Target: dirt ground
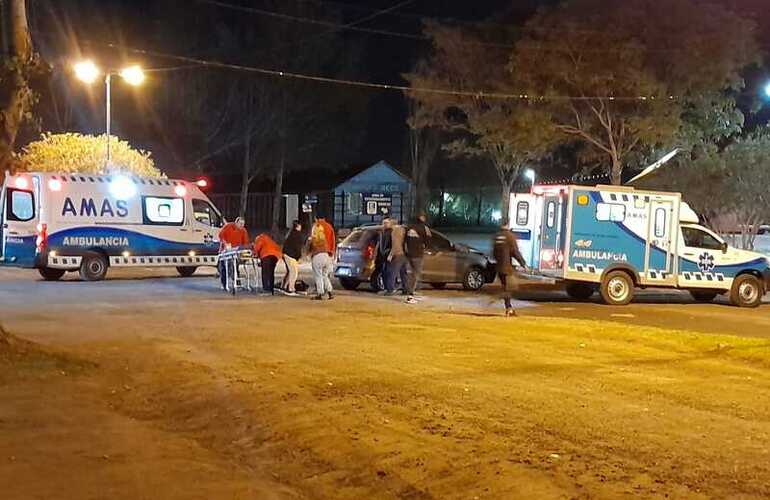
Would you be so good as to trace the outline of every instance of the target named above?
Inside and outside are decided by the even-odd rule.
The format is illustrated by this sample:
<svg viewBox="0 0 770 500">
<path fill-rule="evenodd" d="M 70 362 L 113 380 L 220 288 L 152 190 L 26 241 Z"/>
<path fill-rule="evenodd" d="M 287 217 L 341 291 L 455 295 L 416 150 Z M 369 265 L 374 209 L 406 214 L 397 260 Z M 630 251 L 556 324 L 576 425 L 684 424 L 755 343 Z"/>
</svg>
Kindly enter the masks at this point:
<svg viewBox="0 0 770 500">
<path fill-rule="evenodd" d="M 562 304 L 540 310 L 526 309 L 515 319 L 425 305 L 414 307 L 350 294 L 322 304 L 288 298 L 199 300 L 194 308 L 169 308 L 168 303 L 135 301 L 91 309 L 84 303 L 68 317 L 46 310 L 2 318 L 10 335 L 0 334 L 0 481 L 3 499 L 292 498 L 770 498 L 770 344 L 767 339 L 716 335 L 692 330 L 672 330 L 626 323 L 622 317 L 597 320 L 553 317 Z M 44 346 L 21 341 L 19 337 L 38 339 Z"/>
</svg>

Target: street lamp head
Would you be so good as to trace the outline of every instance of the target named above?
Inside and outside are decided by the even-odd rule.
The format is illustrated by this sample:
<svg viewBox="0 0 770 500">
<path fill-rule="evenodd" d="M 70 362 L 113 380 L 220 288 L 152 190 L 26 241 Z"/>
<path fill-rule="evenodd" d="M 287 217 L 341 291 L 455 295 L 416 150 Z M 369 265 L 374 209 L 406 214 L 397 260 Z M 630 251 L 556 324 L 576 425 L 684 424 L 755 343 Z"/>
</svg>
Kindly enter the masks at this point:
<svg viewBox="0 0 770 500">
<path fill-rule="evenodd" d="M 145 75 L 142 69 L 137 65 L 133 65 L 123 69 L 120 73 L 120 75 L 125 81 L 131 85 L 136 86 L 141 85 L 145 79 Z"/>
<path fill-rule="evenodd" d="M 532 182 L 536 181 L 535 180 L 535 172 L 532 168 L 528 169 L 524 172 L 524 176 L 530 180 Z"/>
<path fill-rule="evenodd" d="M 93 83 L 100 76 L 100 71 L 93 61 L 89 60 L 85 60 L 77 63 L 74 66 L 74 71 L 77 78 L 82 81 L 89 84 Z"/>
<path fill-rule="evenodd" d="M 768 82 L 764 88 L 765 97 L 770 98 L 770 82 Z"/>
</svg>

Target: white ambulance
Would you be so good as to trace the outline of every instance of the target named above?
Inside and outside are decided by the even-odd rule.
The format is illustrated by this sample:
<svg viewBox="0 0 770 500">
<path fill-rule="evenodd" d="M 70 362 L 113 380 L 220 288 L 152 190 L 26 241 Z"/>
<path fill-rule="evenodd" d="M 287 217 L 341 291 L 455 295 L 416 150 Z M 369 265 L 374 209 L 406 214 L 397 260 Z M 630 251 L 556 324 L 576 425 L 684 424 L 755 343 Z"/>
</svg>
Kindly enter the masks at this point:
<svg viewBox="0 0 770 500">
<path fill-rule="evenodd" d="M 511 195 L 510 228 L 517 236 L 520 249 L 529 266 L 544 275 L 565 283 L 568 294 L 575 298 L 586 299 L 598 291 L 606 303 L 616 305 L 628 304 L 633 298 L 635 288 L 672 288 L 688 290 L 697 301 L 710 301 L 720 294 L 727 294 L 733 304 L 743 307 L 757 307 L 770 286 L 770 263 L 766 255 L 730 247 L 719 235 L 699 224 L 698 216 L 677 193 L 637 190 L 631 187 L 607 186 L 534 186 L 531 193 Z"/>
<path fill-rule="evenodd" d="M 191 276 L 199 266 L 216 266 L 219 245 L 218 234 L 223 222 L 221 214 L 202 191 L 206 181 L 191 182 L 159 178 L 143 178 L 121 173 L 106 175 L 63 173 L 30 173 L 6 174 L 0 195 L 0 265 L 36 268 L 45 280 L 58 280 L 68 271 L 78 271 L 83 280 L 93 281 L 103 279 L 110 267 L 175 267 L 181 276 Z"/>
</svg>

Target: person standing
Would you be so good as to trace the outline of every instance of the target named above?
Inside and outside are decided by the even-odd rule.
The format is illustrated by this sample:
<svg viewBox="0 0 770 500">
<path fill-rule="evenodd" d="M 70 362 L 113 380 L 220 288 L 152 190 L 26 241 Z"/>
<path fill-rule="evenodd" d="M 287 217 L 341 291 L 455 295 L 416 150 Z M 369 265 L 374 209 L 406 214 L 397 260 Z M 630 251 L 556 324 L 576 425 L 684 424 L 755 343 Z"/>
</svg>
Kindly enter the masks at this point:
<svg viewBox="0 0 770 500">
<path fill-rule="evenodd" d="M 416 220 L 406 228 L 405 243 L 406 255 L 410 270 L 412 274 L 412 279 L 408 280 L 407 297 L 406 302 L 411 304 L 417 302 L 415 296 L 416 292 L 419 288 L 423 269 L 423 263 L 424 253 L 430 242 L 431 236 L 430 230 L 426 224 L 426 216 L 424 212 L 418 214 Z"/>
<path fill-rule="evenodd" d="M 509 227 L 509 223 L 503 223 L 494 238 L 493 245 L 493 252 L 496 262 L 496 271 L 500 280 L 503 290 L 502 295 L 505 307 L 505 315 L 508 317 L 516 316 L 511 301 L 513 289 L 516 287 L 516 278 L 511 259 L 515 259 L 523 268 L 527 268 L 526 262 L 519 249 L 516 237 Z"/>
<path fill-rule="evenodd" d="M 334 229 L 332 225 L 323 217 L 316 217 L 316 224 L 319 224 L 323 229 L 326 242 L 327 246 L 327 252 L 332 259 L 332 261 L 335 257 L 336 251 L 336 234 Z"/>
<path fill-rule="evenodd" d="M 226 250 L 235 249 L 249 245 L 249 236 L 245 226 L 245 219 L 239 216 L 234 222 L 228 223 L 223 226 L 218 235 L 220 244 L 219 251 L 221 253 Z M 226 290 L 226 274 L 225 266 L 223 261 L 219 261 L 217 266 L 220 277 L 222 288 Z"/>
<path fill-rule="evenodd" d="M 385 295 L 389 296 L 395 294 L 395 286 L 396 278 L 399 278 L 405 294 L 407 293 L 408 281 L 408 277 L 407 270 L 408 264 L 405 252 L 405 238 L 406 230 L 404 226 L 400 225 L 395 225 L 391 231 L 391 249 L 387 258 L 386 275 L 385 285 L 386 289 Z"/>
<path fill-rule="evenodd" d="M 298 220 L 295 220 L 284 242 L 283 249 L 283 260 L 286 268 L 286 272 L 282 284 L 282 288 L 289 295 L 296 295 L 295 285 L 299 274 L 299 261 L 301 257 L 303 244 L 302 226 Z"/>
<path fill-rule="evenodd" d="M 383 227 L 380 232 L 375 255 L 375 266 L 373 271 L 373 275 L 382 277 L 383 284 L 387 291 L 387 278 L 388 256 L 390 255 L 392 244 L 392 219 L 387 217 L 382 220 Z"/>
<path fill-rule="evenodd" d="M 267 233 L 262 233 L 254 240 L 254 253 L 259 257 L 261 269 L 263 292 L 274 295 L 275 270 L 278 260 L 283 256 L 281 248 Z"/>
<path fill-rule="evenodd" d="M 326 237 L 326 231 L 324 225 L 317 221 L 312 228 L 309 244 L 309 250 L 316 286 L 316 295 L 312 300 L 323 300 L 328 297 L 329 300 L 334 298 L 332 292 L 332 286 L 330 277 L 333 271 L 334 264 L 329 249 L 329 244 Z"/>
</svg>

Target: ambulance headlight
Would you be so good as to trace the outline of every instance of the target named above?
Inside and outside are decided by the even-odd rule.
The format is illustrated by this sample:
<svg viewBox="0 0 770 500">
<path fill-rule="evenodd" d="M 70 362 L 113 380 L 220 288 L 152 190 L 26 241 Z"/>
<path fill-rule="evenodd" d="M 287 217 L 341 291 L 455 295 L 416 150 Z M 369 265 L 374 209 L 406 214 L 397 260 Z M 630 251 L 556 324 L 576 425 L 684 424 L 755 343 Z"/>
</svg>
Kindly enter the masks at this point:
<svg viewBox="0 0 770 500">
<path fill-rule="evenodd" d="M 115 176 L 111 182 L 109 187 L 111 195 L 120 200 L 125 200 L 136 195 L 137 191 L 136 185 L 134 183 L 131 179 L 125 176 Z"/>
</svg>

